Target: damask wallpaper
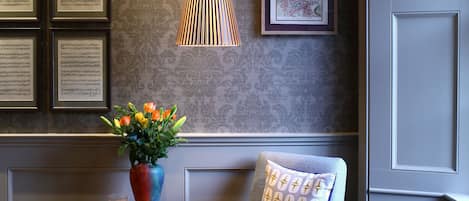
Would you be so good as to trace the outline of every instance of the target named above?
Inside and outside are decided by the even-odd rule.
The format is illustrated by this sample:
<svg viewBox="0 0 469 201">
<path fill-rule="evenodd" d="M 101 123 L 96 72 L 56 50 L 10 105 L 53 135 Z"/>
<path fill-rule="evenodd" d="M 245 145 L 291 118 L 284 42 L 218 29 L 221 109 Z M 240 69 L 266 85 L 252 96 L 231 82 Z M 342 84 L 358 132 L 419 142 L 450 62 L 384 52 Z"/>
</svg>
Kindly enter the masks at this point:
<svg viewBox="0 0 469 201">
<path fill-rule="evenodd" d="M 175 102 L 180 106 L 180 113 L 189 116 L 184 132 L 331 132 L 356 131 L 358 115 L 357 56 L 357 0 L 339 0 L 339 34 L 335 36 L 260 36 L 260 0 L 234 0 L 242 43 L 241 47 L 229 48 L 184 48 L 175 46 L 175 41 L 182 0 L 112 0 L 112 104 L 124 104 L 128 101 L 140 104 L 147 100 L 154 100 L 158 104 L 169 105 Z M 19 133 L 38 132 L 107 132 L 98 119 L 99 113 L 73 112 L 51 112 L 44 109 L 39 112 L 0 112 L 0 132 L 15 132 Z"/>
</svg>

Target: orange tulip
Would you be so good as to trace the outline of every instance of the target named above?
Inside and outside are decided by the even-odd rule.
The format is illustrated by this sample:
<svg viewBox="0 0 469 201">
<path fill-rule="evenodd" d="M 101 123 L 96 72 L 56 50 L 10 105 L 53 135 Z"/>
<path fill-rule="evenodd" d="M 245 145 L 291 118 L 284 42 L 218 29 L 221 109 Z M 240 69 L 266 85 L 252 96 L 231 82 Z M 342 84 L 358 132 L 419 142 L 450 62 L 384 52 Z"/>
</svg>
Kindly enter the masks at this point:
<svg viewBox="0 0 469 201">
<path fill-rule="evenodd" d="M 130 116 L 122 116 L 120 120 L 120 125 L 123 126 L 129 126 L 131 121 L 131 120 Z"/>
<path fill-rule="evenodd" d="M 152 113 L 154 110 L 155 112 L 156 106 L 157 105 L 153 102 L 148 102 L 144 104 L 144 111 L 148 113 Z"/>
<path fill-rule="evenodd" d="M 160 120 L 161 115 L 160 114 L 160 110 L 155 110 L 152 114 L 152 120 L 155 121 Z"/>
<path fill-rule="evenodd" d="M 163 117 L 165 120 L 168 116 L 169 118 L 170 112 L 171 114 L 171 110 L 169 109 L 165 110 L 165 111 L 163 115 Z"/>
<path fill-rule="evenodd" d="M 172 120 L 176 120 L 177 116 L 175 113 L 172 117 Z"/>
</svg>

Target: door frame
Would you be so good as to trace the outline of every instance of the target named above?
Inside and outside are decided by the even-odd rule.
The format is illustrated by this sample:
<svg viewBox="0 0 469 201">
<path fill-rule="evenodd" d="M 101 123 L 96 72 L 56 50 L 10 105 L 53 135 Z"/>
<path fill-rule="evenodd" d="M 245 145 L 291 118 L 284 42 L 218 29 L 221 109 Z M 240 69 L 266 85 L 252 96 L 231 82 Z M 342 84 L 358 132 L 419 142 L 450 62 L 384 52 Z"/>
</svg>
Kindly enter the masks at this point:
<svg viewBox="0 0 469 201">
<path fill-rule="evenodd" d="M 358 156 L 359 160 L 358 169 L 358 201 L 368 201 L 369 179 L 368 180 L 369 172 L 369 142 L 368 121 L 369 111 L 368 107 L 369 97 L 369 89 L 368 85 L 369 81 L 369 30 L 369 25 L 368 21 L 369 15 L 369 0 L 358 0 L 358 42 L 358 75 L 359 97 L 358 103 L 359 119 L 359 147 Z"/>
</svg>

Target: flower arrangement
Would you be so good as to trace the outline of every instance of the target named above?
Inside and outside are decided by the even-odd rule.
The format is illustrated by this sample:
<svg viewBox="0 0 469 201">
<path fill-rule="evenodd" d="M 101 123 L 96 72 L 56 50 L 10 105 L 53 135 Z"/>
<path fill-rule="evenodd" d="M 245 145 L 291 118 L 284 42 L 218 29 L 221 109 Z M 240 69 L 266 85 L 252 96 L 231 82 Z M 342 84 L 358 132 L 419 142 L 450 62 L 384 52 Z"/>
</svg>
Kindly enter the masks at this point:
<svg viewBox="0 0 469 201">
<path fill-rule="evenodd" d="M 162 107 L 157 109 L 155 102 L 148 102 L 143 105 L 143 112 L 138 111 L 134 104 L 129 102 L 126 108 L 117 105 L 113 107 L 116 112 L 113 122 L 103 116 L 99 118 L 112 129 L 114 134 L 122 137 L 122 141 L 118 151 L 121 156 L 127 149 L 129 152 L 129 159 L 132 166 L 136 166 L 140 164 L 146 164 L 156 166 L 157 160 L 160 158 L 167 158 L 168 148 L 176 145 L 181 142 L 185 142 L 186 140 L 176 136 L 187 119 L 185 116 L 177 120 L 177 107 L 175 104 L 172 108 L 168 109 Z"/>
</svg>

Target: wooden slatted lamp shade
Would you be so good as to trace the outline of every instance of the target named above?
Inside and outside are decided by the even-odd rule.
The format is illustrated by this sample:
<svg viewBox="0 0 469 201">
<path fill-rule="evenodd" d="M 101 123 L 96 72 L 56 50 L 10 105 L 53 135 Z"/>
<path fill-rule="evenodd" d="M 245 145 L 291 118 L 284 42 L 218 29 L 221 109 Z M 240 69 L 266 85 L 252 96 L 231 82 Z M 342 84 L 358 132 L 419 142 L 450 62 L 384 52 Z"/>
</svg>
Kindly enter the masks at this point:
<svg viewBox="0 0 469 201">
<path fill-rule="evenodd" d="M 240 40 L 236 18 L 233 5 L 231 0 L 185 0 L 185 5 L 182 12 L 176 43 L 179 46 L 215 47 L 227 46 L 240 46 Z"/>
</svg>

